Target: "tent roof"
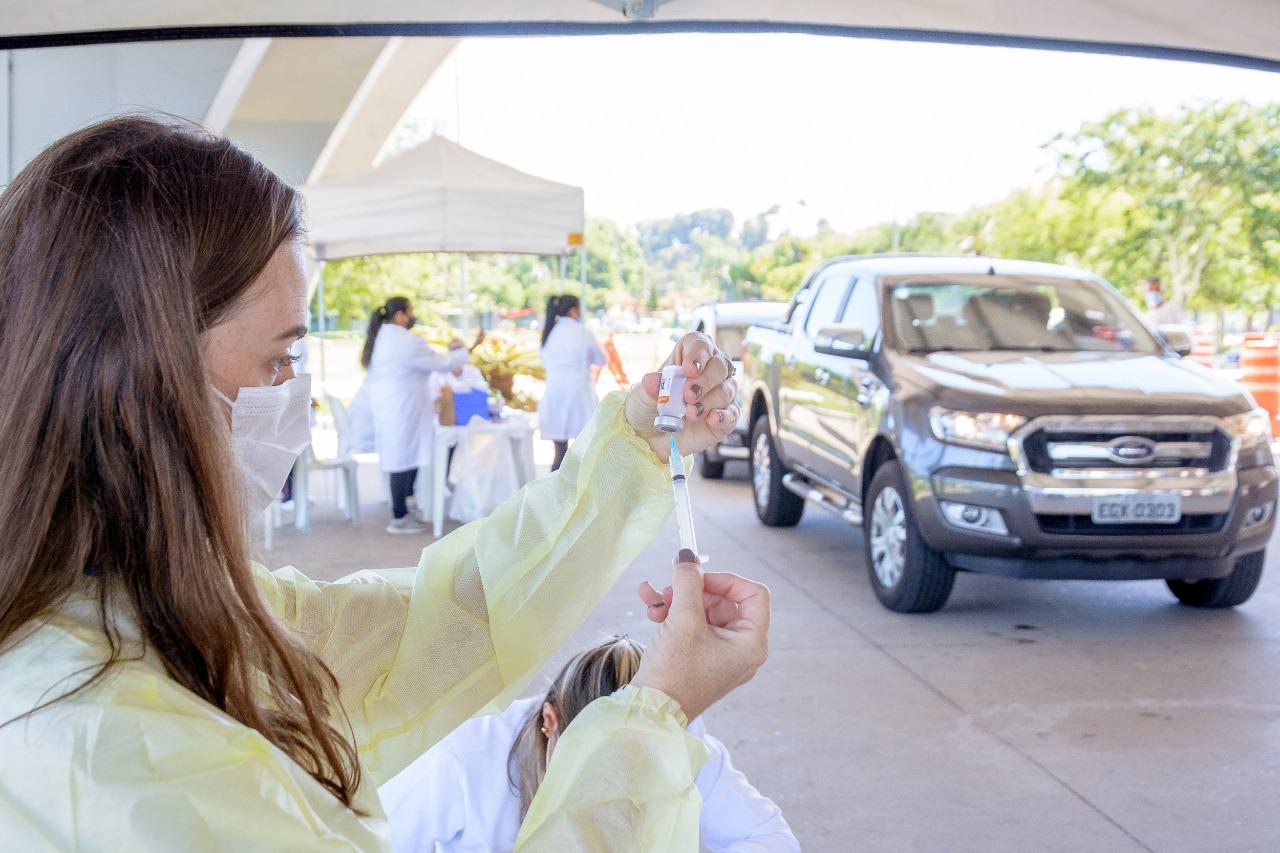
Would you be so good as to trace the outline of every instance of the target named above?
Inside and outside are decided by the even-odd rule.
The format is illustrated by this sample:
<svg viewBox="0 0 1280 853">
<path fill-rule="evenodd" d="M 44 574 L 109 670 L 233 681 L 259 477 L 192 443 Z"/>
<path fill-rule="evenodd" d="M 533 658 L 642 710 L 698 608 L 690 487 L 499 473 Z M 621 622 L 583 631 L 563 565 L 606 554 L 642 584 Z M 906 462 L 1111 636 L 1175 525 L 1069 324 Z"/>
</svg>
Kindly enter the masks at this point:
<svg viewBox="0 0 1280 853">
<path fill-rule="evenodd" d="M 471 0 L 465 3 L 447 0 L 317 0 L 258 0 L 252 3 L 176 3 L 171 0 L 43 0 L 39 3 L 11 4 L 0 22 L 0 49 L 46 45 L 175 38 L 397 35 L 447 36 L 721 30 L 801 31 L 891 38 L 997 44 L 1162 56 L 1280 70 L 1280 9 L 1274 0 L 1217 0 L 1210 6 L 1201 0 L 957 0 L 943 3 L 932 0 L 645 0 Z"/>
<path fill-rule="evenodd" d="M 569 248 L 569 234 L 581 234 L 584 223 L 583 189 L 535 177 L 475 153 L 443 137 L 436 136 L 368 171 L 303 187 L 312 249 L 319 260 L 365 255 L 429 251 L 561 254 Z"/>
</svg>

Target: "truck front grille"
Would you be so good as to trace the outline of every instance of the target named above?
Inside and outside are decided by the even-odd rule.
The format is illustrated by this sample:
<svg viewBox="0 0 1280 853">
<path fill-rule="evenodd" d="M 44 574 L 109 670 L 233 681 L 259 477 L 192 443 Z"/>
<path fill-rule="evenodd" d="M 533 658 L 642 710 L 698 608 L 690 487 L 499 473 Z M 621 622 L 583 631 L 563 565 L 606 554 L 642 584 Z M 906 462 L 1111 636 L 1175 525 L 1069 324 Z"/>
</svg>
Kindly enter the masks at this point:
<svg viewBox="0 0 1280 853">
<path fill-rule="evenodd" d="M 1175 475 L 1183 471 L 1214 473 L 1225 470 L 1230 463 L 1231 441 L 1221 429 L 1209 422 L 1200 424 L 1101 422 L 1083 420 L 1073 423 L 1052 423 L 1026 434 L 1021 440 L 1027 468 L 1034 472 L 1075 479 L 1133 472 L 1155 471 Z"/>
<path fill-rule="evenodd" d="M 1047 533 L 1077 535 L 1117 536 L 1126 535 L 1159 535 L 1195 533 L 1212 533 L 1220 531 L 1226 522 L 1227 513 L 1197 515 L 1184 515 L 1177 524 L 1096 524 L 1090 515 L 1038 515 L 1037 520 L 1042 530 Z"/>
<path fill-rule="evenodd" d="M 1106 536 L 1208 534 L 1222 530 L 1232 508 L 1238 483 L 1234 467 L 1236 446 L 1219 418 L 1204 416 L 1046 416 L 1033 419 L 1013 434 L 1009 447 L 1030 507 L 1042 530 L 1048 533 Z M 1100 499 L 1141 494 L 1176 494 L 1180 498 L 1182 519 L 1171 525 L 1133 524 L 1095 525 L 1091 517 Z"/>
</svg>

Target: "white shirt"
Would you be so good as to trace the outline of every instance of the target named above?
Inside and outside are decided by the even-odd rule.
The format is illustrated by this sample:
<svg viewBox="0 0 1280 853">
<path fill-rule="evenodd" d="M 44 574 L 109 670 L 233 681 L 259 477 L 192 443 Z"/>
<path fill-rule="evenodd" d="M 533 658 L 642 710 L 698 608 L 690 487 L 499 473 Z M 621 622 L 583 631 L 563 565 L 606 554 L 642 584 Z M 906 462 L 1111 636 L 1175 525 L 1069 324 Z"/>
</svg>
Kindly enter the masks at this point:
<svg viewBox="0 0 1280 853">
<path fill-rule="evenodd" d="M 1156 307 L 1148 312 L 1148 323 L 1157 329 L 1161 326 L 1185 325 L 1185 318 L 1181 309 L 1174 303 L 1166 301 L 1161 303 Z"/>
<path fill-rule="evenodd" d="M 589 331 L 576 319 L 567 316 L 558 318 L 539 354 L 546 371 L 545 391 L 538 407 L 540 430 L 543 438 L 558 441 L 566 441 L 576 437 L 590 418 L 597 402 L 591 366 L 607 364 L 606 355 Z"/>
<path fill-rule="evenodd" d="M 434 423 L 434 413 L 428 398 L 428 375 L 434 372 L 447 371 L 466 363 L 470 353 L 464 348 L 441 354 L 432 350 L 422 338 L 400 326 L 388 322 L 383 324 L 377 334 L 366 380 L 368 406 L 372 415 L 375 443 L 382 471 L 391 473 L 429 466 L 431 454 L 430 436 Z"/>
<path fill-rule="evenodd" d="M 469 363 L 462 366 L 461 375 L 454 375 L 454 371 L 433 372 L 430 376 L 428 387 L 429 400 L 433 410 L 438 399 L 443 386 L 447 384 L 455 391 L 480 390 L 488 391 L 488 384 L 478 367 Z"/>
<path fill-rule="evenodd" d="M 423 853 L 434 850 L 456 853 L 512 850 L 519 827 L 519 798 L 509 782 L 507 758 L 523 722 L 541 705 L 541 697 L 515 701 L 504 713 L 472 718 L 378 789 L 391 826 L 393 849 L 397 853 Z M 801 850 L 777 804 L 760 794 L 731 762 L 725 745 L 706 733 L 700 718 L 690 723 L 689 730 L 707 745 L 709 756 L 695 782 L 704 802 L 700 824 L 702 846 L 715 853 L 769 853 Z"/>
</svg>

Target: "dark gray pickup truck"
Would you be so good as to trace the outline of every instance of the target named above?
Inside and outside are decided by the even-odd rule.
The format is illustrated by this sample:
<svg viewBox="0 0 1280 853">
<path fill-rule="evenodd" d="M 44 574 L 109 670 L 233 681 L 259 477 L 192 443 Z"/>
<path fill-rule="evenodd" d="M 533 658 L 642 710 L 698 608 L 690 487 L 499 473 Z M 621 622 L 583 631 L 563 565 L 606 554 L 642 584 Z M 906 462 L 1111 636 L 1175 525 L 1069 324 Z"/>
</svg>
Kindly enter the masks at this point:
<svg viewBox="0 0 1280 853">
<path fill-rule="evenodd" d="M 902 612 L 931 612 L 946 604 L 957 569 L 1028 578 L 1163 579 L 1180 602 L 1199 607 L 1230 607 L 1246 601 L 1259 583 L 1276 510 L 1277 474 L 1270 447 L 1270 417 L 1239 387 L 1180 357 L 1187 338 L 1149 330 L 1107 283 L 1083 271 L 1049 264 L 968 257 L 871 256 L 836 259 L 812 271 L 789 305 L 782 325 L 752 327 L 743 348 L 743 387 L 752 426 L 752 485 L 758 518 L 769 526 L 795 525 L 810 502 L 864 528 L 867 566 L 874 591 L 885 607 Z"/>
</svg>

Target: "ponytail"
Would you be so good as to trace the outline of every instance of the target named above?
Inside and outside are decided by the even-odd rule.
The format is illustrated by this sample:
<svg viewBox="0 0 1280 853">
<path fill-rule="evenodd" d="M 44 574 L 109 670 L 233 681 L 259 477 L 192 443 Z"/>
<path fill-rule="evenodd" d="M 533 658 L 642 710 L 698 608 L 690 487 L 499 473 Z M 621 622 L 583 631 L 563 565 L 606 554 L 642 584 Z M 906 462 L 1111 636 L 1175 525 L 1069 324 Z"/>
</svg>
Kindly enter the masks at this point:
<svg viewBox="0 0 1280 853">
<path fill-rule="evenodd" d="M 507 773 L 509 786 L 520 797 L 520 817 L 522 822 L 544 777 L 547 760 L 548 736 L 543 728 L 543 703 L 549 703 L 557 711 L 561 733 L 569 726 L 575 717 L 597 698 L 610 695 L 633 680 L 642 662 L 645 647 L 625 635 L 616 636 L 578 654 L 568 661 L 545 693 L 542 702 L 535 704 L 521 726 L 508 754 Z"/>
<path fill-rule="evenodd" d="M 407 310 L 410 304 L 407 297 L 393 296 L 387 300 L 385 304 L 377 308 L 372 312 L 363 349 L 361 355 L 360 362 L 363 368 L 368 369 L 372 359 L 376 338 L 381 327 L 387 320 L 398 312 Z"/>
<path fill-rule="evenodd" d="M 580 307 L 580 301 L 577 296 L 570 294 L 563 294 L 550 297 L 547 304 L 545 321 L 542 332 L 541 345 L 545 346 L 558 317 L 568 316 L 569 312 Z"/>
<path fill-rule="evenodd" d="M 561 298 L 559 295 L 554 295 L 549 298 L 547 303 L 544 323 L 541 338 L 541 345 L 545 346 L 549 336 L 559 315 L 559 309 Z"/>
</svg>

